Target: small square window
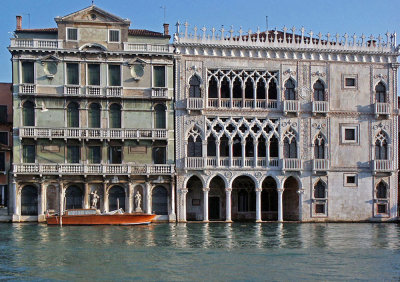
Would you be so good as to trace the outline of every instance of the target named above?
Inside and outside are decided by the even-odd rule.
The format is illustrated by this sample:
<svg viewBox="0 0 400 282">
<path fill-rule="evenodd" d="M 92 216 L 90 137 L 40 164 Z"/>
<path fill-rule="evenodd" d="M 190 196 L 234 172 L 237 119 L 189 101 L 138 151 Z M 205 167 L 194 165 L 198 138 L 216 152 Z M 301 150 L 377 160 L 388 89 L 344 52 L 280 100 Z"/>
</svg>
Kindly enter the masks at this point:
<svg viewBox="0 0 400 282">
<path fill-rule="evenodd" d="M 345 140 L 348 141 L 355 141 L 355 129 L 353 128 L 349 128 L 351 129 L 346 128 L 345 131 Z"/>
<path fill-rule="evenodd" d="M 67 28 L 67 40 L 73 41 L 77 41 L 78 39 L 78 29 L 74 28 Z"/>
<path fill-rule="evenodd" d="M 120 41 L 119 36 L 120 38 L 119 34 L 120 34 L 119 30 L 109 30 L 109 42 L 118 42 Z"/>
<path fill-rule="evenodd" d="M 354 176 L 347 176 L 346 179 L 347 184 L 355 184 L 356 182 L 356 177 Z"/>
<path fill-rule="evenodd" d="M 386 210 L 387 205 L 385 204 L 377 204 L 377 213 L 382 214 L 387 213 L 387 208 Z"/>
<path fill-rule="evenodd" d="M 345 86 L 348 87 L 355 87 L 356 85 L 356 83 L 355 78 L 345 78 Z"/>
<path fill-rule="evenodd" d="M 320 214 L 325 214 L 325 204 L 316 204 L 315 207 L 315 213 Z"/>
<path fill-rule="evenodd" d="M 344 186 L 349 187 L 357 187 L 358 183 L 357 174 L 353 173 L 348 173 L 344 174 Z"/>
<path fill-rule="evenodd" d="M 8 145 L 8 132 L 0 132 L 0 144 L 7 145 Z"/>
</svg>

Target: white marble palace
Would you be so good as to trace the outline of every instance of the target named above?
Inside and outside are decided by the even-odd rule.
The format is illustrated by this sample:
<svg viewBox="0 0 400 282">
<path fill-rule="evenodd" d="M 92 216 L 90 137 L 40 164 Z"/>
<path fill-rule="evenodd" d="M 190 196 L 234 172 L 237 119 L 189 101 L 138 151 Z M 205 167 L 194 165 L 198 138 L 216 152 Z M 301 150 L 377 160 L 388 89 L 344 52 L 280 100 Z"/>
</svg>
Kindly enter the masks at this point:
<svg viewBox="0 0 400 282">
<path fill-rule="evenodd" d="M 189 23 L 179 24 L 173 42 L 176 54 L 175 69 L 176 129 L 177 221 L 204 221 L 219 220 L 228 222 L 237 220 L 274 221 L 298 220 L 303 221 L 383 221 L 396 219 L 398 213 L 397 176 L 398 163 L 397 74 L 399 50 L 396 46 L 396 35 L 387 33 L 384 37 L 317 34 L 296 28 L 262 32 L 225 30 L 189 28 Z"/>
</svg>

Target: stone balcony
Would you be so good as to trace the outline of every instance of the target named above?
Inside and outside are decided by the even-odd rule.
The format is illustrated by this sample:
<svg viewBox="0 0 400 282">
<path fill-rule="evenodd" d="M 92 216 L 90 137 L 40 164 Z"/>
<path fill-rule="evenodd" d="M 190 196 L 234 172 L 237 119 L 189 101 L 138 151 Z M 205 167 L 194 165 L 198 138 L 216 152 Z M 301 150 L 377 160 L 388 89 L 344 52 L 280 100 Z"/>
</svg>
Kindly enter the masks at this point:
<svg viewBox="0 0 400 282">
<path fill-rule="evenodd" d="M 217 168 L 255 168 L 253 167 L 262 168 L 279 168 L 279 158 L 271 158 L 267 161 L 265 157 L 264 158 L 258 157 L 259 158 L 248 157 L 244 158 L 238 157 L 228 158 L 230 157 L 205 157 L 207 158 L 199 157 L 185 157 L 185 169 L 190 169 L 199 170 Z"/>
<path fill-rule="evenodd" d="M 19 93 L 22 94 L 36 94 L 36 84 L 30 84 L 24 83 L 19 85 Z"/>
<path fill-rule="evenodd" d="M 14 175 L 112 175 L 169 175 L 175 173 L 174 165 L 152 164 L 135 165 L 129 164 L 60 164 L 56 163 L 42 164 L 32 164 L 22 163 L 22 164 L 13 164 L 13 171 Z"/>
<path fill-rule="evenodd" d="M 286 116 L 289 113 L 296 113 L 294 114 L 298 115 L 300 108 L 300 102 L 297 100 L 287 100 L 283 101 L 283 111 Z"/>
<path fill-rule="evenodd" d="M 282 170 L 285 171 L 299 171 L 303 170 L 303 163 L 301 159 L 296 159 L 286 158 L 288 159 L 283 159 Z"/>
<path fill-rule="evenodd" d="M 313 115 L 319 114 L 323 114 L 326 115 L 328 113 L 329 109 L 329 105 L 327 101 L 313 101 L 312 104 L 312 111 Z"/>
<path fill-rule="evenodd" d="M 390 104 L 388 103 L 380 103 L 376 102 L 374 105 L 374 113 L 377 118 L 381 115 L 385 116 L 389 116 L 390 114 Z"/>
<path fill-rule="evenodd" d="M 168 99 L 168 89 L 166 88 L 152 88 L 151 93 L 151 98 L 156 99 Z"/>
<path fill-rule="evenodd" d="M 255 99 L 241 99 L 233 98 L 235 99 L 225 98 L 208 98 L 207 101 L 207 107 L 210 108 L 218 108 L 241 109 L 276 109 L 278 108 L 278 104 L 277 100 Z"/>
<path fill-rule="evenodd" d="M 36 139 L 40 138 L 55 139 L 86 139 L 84 140 L 95 139 L 102 140 L 119 139 L 124 140 L 126 139 L 168 140 L 168 129 L 137 129 L 115 128 L 52 128 L 30 127 L 21 127 L 19 133 L 20 138 L 32 138 Z"/>
<path fill-rule="evenodd" d="M 186 104 L 187 110 L 202 110 L 203 108 L 203 98 L 196 98 L 190 97 L 192 98 L 188 98 Z"/>
<path fill-rule="evenodd" d="M 373 164 L 372 166 L 373 172 L 374 174 L 379 173 L 389 173 L 393 172 L 394 169 L 392 168 L 394 167 L 393 162 L 392 160 L 373 160 L 372 163 Z"/>
<path fill-rule="evenodd" d="M 330 164 L 329 160 L 325 159 L 314 159 L 312 162 L 313 172 L 314 174 L 318 172 L 327 172 L 330 168 Z"/>
</svg>

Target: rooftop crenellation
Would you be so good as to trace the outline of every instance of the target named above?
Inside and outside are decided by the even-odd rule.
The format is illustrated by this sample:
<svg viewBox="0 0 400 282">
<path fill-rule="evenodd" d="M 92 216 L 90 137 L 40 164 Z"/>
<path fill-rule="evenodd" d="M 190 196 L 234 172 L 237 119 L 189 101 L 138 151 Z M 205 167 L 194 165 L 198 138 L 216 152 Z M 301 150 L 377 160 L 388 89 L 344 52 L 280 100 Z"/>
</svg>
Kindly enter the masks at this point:
<svg viewBox="0 0 400 282">
<path fill-rule="evenodd" d="M 290 48 L 325 49 L 364 51 L 393 52 L 398 52 L 396 40 L 396 33 L 386 33 L 382 36 L 364 35 L 358 36 L 355 34 L 351 35 L 347 33 L 342 35 L 329 33 L 325 34 L 320 33 L 315 33 L 311 30 L 307 33 L 304 27 L 297 29 L 296 27 L 288 28 L 285 26 L 280 30 L 274 30 L 260 31 L 259 27 L 254 33 L 251 29 L 244 31 L 241 26 L 239 30 L 235 31 L 232 26 L 228 29 L 223 26 L 218 30 L 215 28 L 207 29 L 204 25 L 201 29 L 194 25 L 193 30 L 189 30 L 190 23 L 186 22 L 182 24 L 178 21 L 176 25 L 176 32 L 174 35 L 174 43 L 188 43 L 239 46 Z"/>
</svg>

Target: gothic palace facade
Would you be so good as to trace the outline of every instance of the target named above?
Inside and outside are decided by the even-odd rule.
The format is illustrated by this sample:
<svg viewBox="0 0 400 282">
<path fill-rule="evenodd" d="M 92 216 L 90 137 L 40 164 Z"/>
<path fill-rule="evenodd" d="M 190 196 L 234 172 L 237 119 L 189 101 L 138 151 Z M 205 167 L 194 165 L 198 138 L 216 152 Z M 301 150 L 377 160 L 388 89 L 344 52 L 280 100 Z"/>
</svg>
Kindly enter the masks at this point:
<svg viewBox="0 0 400 282">
<path fill-rule="evenodd" d="M 45 213 L 74 208 L 89 208 L 95 192 L 100 198 L 96 207 L 103 211 L 121 208 L 129 212 L 136 210 L 156 213 L 158 221 L 288 221 L 384 221 L 397 219 L 398 213 L 398 153 L 397 56 L 396 35 L 387 33 L 384 38 L 312 34 L 300 29 L 261 32 L 189 28 L 189 23 L 179 24 L 171 45 L 167 24 L 163 33 L 128 28 L 131 22 L 111 14 L 93 5 L 70 15 L 55 18 L 58 28 L 42 29 L 21 29 L 21 18 L 17 16 L 17 30 L 9 48 L 12 55 L 14 125 L 13 132 L 13 180 L 10 191 L 13 221 L 44 221 Z M 137 193 L 141 194 L 143 201 L 141 207 L 135 207 L 133 197 Z"/>
</svg>

